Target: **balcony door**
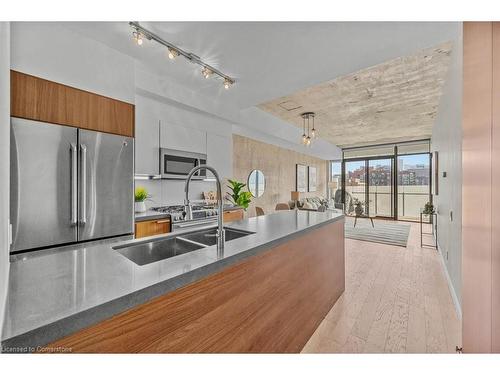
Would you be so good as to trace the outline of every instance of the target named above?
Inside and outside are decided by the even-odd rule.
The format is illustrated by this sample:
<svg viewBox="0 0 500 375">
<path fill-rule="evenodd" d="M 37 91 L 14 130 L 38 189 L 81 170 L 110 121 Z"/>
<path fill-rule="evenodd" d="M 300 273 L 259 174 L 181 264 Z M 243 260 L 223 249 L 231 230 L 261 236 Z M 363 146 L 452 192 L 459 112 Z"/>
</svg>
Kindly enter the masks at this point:
<svg viewBox="0 0 500 375">
<path fill-rule="evenodd" d="M 393 177 L 393 158 L 384 158 L 382 159 L 369 159 L 367 171 L 368 177 L 368 186 L 367 193 L 369 213 L 381 217 L 394 218 L 394 200 Z"/>
<path fill-rule="evenodd" d="M 393 158 L 388 158 L 366 159 L 350 161 L 345 161 L 345 172 L 346 212 L 350 213 L 353 208 L 350 202 L 360 201 L 363 207 L 365 213 L 376 216 L 394 218 L 394 212 L 393 170 Z"/>
<path fill-rule="evenodd" d="M 402 143 L 348 148 L 343 150 L 341 183 L 343 188 L 343 199 L 346 214 L 353 214 L 354 208 L 352 202 L 357 200 L 361 201 L 365 213 L 379 217 L 400 220 L 419 221 L 420 211 L 426 203 L 432 201 L 431 186 L 432 166 L 429 140 L 422 140 Z"/>
<path fill-rule="evenodd" d="M 356 200 L 360 201 L 365 211 L 366 211 L 365 202 L 367 201 L 366 196 L 366 160 L 357 160 L 355 161 L 346 161 L 344 165 L 345 170 L 344 174 L 345 176 L 344 180 L 345 186 L 345 196 L 344 200 L 345 204 L 345 213 L 351 214 L 354 208 L 353 205 Z"/>
<path fill-rule="evenodd" d="M 424 153 L 420 154 L 404 155 L 397 157 L 398 172 L 397 181 L 398 203 L 397 202 L 398 211 L 397 220 L 410 220 L 412 221 L 419 220 L 420 211 L 431 198 L 430 189 L 431 191 L 431 164 L 430 160 L 431 156 L 429 153 Z"/>
</svg>

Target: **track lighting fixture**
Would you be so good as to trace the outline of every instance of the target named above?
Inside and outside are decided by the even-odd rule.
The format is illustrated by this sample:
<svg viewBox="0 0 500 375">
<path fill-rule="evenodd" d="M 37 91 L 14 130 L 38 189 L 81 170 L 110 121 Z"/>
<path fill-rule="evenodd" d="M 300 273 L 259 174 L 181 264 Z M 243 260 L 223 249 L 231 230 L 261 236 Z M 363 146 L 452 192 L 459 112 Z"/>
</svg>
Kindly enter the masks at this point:
<svg viewBox="0 0 500 375">
<path fill-rule="evenodd" d="M 179 56 L 179 52 L 176 50 L 170 47 L 168 47 L 168 55 L 169 59 L 173 60 L 174 59 L 178 56 Z"/>
<path fill-rule="evenodd" d="M 305 112 L 299 115 L 303 118 L 303 128 L 302 143 L 307 146 L 311 146 L 312 140 L 316 138 L 317 133 L 314 122 L 315 114 L 314 112 Z M 310 124 L 312 120 L 312 128 L 310 131 Z"/>
<path fill-rule="evenodd" d="M 193 63 L 200 65 L 202 68 L 202 73 L 205 78 L 209 78 L 213 76 L 223 79 L 223 85 L 225 89 L 229 89 L 235 82 L 235 79 L 225 74 L 208 64 L 204 62 L 196 55 L 186 51 L 161 38 L 157 35 L 141 26 L 138 22 L 129 22 L 130 27 L 133 29 L 133 35 L 136 42 L 139 46 L 143 43 L 143 39 L 152 40 L 166 47 L 167 47 L 168 55 L 169 59 L 174 60 L 177 56 L 181 56 Z"/>
<path fill-rule="evenodd" d="M 134 31 L 133 33 L 133 37 L 137 45 L 141 46 L 143 43 L 143 39 L 141 35 L 138 31 Z"/>
</svg>

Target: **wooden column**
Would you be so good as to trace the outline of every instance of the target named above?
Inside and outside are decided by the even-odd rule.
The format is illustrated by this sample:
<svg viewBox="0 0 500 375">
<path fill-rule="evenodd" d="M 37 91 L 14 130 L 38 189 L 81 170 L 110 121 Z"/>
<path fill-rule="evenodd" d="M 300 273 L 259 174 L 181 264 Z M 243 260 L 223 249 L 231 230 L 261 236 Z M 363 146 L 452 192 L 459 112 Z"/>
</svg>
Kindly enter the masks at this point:
<svg viewBox="0 0 500 375">
<path fill-rule="evenodd" d="M 492 352 L 496 353 L 500 353 L 500 22 L 494 22 L 492 26 L 493 65 L 492 74 L 493 83 L 492 92 L 492 175 L 492 193 L 491 197 L 492 229 L 492 262 L 491 275 L 492 279 L 491 302 L 492 334 L 491 340 Z"/>
<path fill-rule="evenodd" d="M 463 318 L 463 344 L 464 352 L 500 352 L 500 166 L 500 23 L 484 22 L 465 22 L 463 32 L 464 45 L 463 76 L 463 197 L 463 262 L 462 266 L 463 286 L 462 292 Z"/>
</svg>

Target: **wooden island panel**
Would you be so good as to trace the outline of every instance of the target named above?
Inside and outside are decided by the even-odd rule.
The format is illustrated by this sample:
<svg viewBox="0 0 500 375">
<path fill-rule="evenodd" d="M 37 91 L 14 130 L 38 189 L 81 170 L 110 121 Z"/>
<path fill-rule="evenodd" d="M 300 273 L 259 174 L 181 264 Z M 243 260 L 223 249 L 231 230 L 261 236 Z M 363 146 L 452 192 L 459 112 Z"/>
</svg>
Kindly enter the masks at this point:
<svg viewBox="0 0 500 375">
<path fill-rule="evenodd" d="M 345 287 L 344 242 L 344 219 L 313 230 L 254 256 L 250 257 L 219 272 L 172 292 L 168 293 L 53 343 L 50 347 L 71 347 L 73 352 L 85 352 L 104 353 L 112 352 L 131 353 L 145 352 L 154 353 L 196 353 L 209 352 L 232 353 L 248 352 L 259 353 L 298 353 L 343 292 Z"/>
</svg>

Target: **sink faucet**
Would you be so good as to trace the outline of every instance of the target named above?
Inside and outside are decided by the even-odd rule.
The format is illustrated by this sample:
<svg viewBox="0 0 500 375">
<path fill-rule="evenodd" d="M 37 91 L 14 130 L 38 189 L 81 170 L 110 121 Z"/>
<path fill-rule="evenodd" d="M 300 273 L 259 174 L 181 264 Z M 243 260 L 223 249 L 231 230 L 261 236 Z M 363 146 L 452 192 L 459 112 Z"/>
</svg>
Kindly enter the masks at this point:
<svg viewBox="0 0 500 375">
<path fill-rule="evenodd" d="M 198 171 L 202 169 L 206 169 L 212 173 L 216 180 L 217 187 L 218 205 L 218 229 L 216 234 L 217 246 L 218 254 L 220 254 L 224 248 L 225 237 L 225 233 L 223 225 L 223 200 L 222 193 L 221 180 L 217 172 L 213 167 L 206 165 L 198 165 L 191 170 L 188 175 L 186 180 L 185 187 L 185 193 L 184 210 L 186 213 L 186 220 L 193 220 L 192 210 L 189 198 L 189 186 L 193 175 Z"/>
</svg>

